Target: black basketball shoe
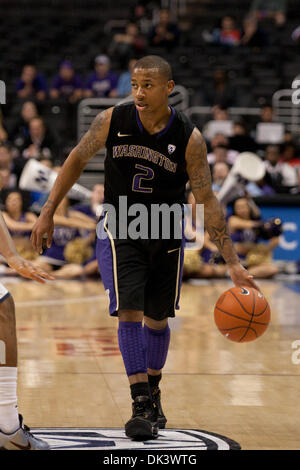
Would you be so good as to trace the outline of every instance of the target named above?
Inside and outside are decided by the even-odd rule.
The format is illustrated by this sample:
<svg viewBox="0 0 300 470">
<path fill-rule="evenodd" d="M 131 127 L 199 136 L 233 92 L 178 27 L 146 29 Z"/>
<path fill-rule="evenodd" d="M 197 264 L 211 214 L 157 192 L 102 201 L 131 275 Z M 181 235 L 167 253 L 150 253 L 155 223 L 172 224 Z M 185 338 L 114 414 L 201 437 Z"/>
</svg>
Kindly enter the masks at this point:
<svg viewBox="0 0 300 470">
<path fill-rule="evenodd" d="M 125 432 L 126 436 L 136 440 L 145 440 L 157 438 L 158 434 L 157 412 L 149 396 L 137 396 L 134 401 L 132 405 L 132 411 L 133 411 L 131 419 L 125 424 Z"/>
<path fill-rule="evenodd" d="M 158 428 L 160 429 L 164 429 L 167 422 L 166 416 L 164 414 L 162 409 L 161 400 L 161 392 L 158 386 L 151 388 L 151 392 L 154 406 L 157 411 L 157 420 Z"/>
</svg>

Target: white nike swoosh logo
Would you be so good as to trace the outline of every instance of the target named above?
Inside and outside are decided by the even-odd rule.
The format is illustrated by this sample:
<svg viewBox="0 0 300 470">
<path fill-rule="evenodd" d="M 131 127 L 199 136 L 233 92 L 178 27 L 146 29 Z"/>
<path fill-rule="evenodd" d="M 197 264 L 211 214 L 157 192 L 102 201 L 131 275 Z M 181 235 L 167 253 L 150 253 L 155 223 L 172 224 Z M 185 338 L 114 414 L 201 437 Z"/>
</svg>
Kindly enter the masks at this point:
<svg viewBox="0 0 300 470">
<path fill-rule="evenodd" d="M 119 131 L 117 135 L 119 136 L 117 137 L 122 137 L 133 136 L 130 134 L 121 134 Z"/>
<path fill-rule="evenodd" d="M 181 249 L 181 247 L 174 249 L 168 251 L 168 253 L 170 253 Z"/>
</svg>

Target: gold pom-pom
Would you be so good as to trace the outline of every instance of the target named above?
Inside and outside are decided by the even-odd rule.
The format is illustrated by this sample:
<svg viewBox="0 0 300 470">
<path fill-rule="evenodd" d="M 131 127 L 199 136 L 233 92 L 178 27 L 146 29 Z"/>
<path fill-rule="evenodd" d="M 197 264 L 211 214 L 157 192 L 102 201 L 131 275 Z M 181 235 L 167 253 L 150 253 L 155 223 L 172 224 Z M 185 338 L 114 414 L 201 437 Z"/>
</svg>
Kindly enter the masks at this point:
<svg viewBox="0 0 300 470">
<path fill-rule="evenodd" d="M 31 243 L 29 238 L 23 237 L 14 237 L 13 239 L 18 253 L 21 256 L 26 260 L 31 261 L 36 260 L 39 255 L 32 247 Z"/>
<path fill-rule="evenodd" d="M 270 263 L 272 260 L 272 253 L 266 245 L 262 244 L 258 244 L 248 252 L 246 258 L 246 262 L 247 266 L 257 266 L 266 263 Z"/>
<path fill-rule="evenodd" d="M 183 264 L 184 273 L 188 275 L 199 271 L 203 263 L 201 258 L 199 254 L 199 250 L 194 250 L 186 249 L 184 253 L 184 266 Z"/>
<path fill-rule="evenodd" d="M 64 250 L 64 256 L 66 261 L 70 263 L 82 264 L 86 261 L 92 257 L 93 250 L 86 240 L 81 238 L 76 238 L 69 242 L 66 246 Z"/>
</svg>

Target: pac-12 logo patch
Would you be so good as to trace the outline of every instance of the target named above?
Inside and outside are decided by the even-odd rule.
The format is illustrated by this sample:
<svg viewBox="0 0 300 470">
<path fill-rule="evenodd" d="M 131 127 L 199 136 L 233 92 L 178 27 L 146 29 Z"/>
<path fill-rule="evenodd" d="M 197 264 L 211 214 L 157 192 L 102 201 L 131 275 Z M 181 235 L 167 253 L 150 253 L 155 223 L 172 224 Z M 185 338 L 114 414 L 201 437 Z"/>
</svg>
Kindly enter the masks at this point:
<svg viewBox="0 0 300 470">
<path fill-rule="evenodd" d="M 173 152 L 176 150 L 176 146 L 171 144 L 168 145 L 168 150 L 169 154 L 175 153 Z"/>
<path fill-rule="evenodd" d="M 111 428 L 112 429 L 102 428 L 40 428 L 38 429 L 31 429 L 35 436 L 48 442 L 51 450 L 118 450 L 162 450 L 166 449 L 181 450 L 240 450 L 241 446 L 236 442 L 226 437 L 210 432 L 199 430 L 187 430 L 169 429 L 159 430 L 158 438 L 153 440 L 141 441 L 134 441 L 127 438 L 123 429 Z"/>
</svg>

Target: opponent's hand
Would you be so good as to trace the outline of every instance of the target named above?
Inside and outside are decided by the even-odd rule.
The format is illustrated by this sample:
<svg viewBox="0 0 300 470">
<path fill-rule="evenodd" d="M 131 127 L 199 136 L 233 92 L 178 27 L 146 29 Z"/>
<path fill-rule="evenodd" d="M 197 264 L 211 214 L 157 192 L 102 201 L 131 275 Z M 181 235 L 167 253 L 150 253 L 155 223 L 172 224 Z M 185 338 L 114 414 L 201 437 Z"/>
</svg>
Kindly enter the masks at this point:
<svg viewBox="0 0 300 470">
<path fill-rule="evenodd" d="M 229 272 L 232 280 L 234 284 L 238 287 L 251 287 L 259 291 L 260 291 L 260 289 L 253 280 L 253 276 L 249 274 L 247 270 L 240 264 L 234 264 L 236 265 L 229 266 Z"/>
<path fill-rule="evenodd" d="M 43 242 L 47 246 L 45 247 L 50 248 L 52 243 L 52 239 L 54 227 L 53 216 L 46 213 L 41 212 L 40 216 L 33 227 L 30 240 L 35 251 L 42 255 L 43 249 Z"/>
<path fill-rule="evenodd" d="M 9 266 L 17 272 L 23 277 L 31 279 L 36 281 L 40 283 L 45 283 L 46 280 L 54 280 L 54 278 L 42 270 L 38 266 L 34 266 L 34 265 L 28 261 L 24 259 L 19 255 L 14 255 L 6 259 Z"/>
</svg>

